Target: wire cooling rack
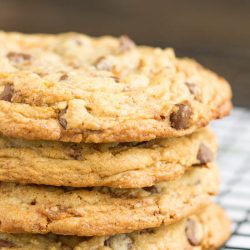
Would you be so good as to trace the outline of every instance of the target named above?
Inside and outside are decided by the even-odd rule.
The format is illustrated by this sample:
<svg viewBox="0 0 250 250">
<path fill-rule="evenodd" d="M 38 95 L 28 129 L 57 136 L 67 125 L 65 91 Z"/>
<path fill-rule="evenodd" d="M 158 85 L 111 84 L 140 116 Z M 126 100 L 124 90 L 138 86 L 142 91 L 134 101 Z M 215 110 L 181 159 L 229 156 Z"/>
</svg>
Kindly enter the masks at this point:
<svg viewBox="0 0 250 250">
<path fill-rule="evenodd" d="M 233 222 L 232 233 L 231 237 L 222 249 L 224 250 L 228 249 L 235 250 L 241 249 L 242 250 L 250 250 L 250 112 L 245 109 L 236 108 L 233 112 L 231 116 L 223 120 L 214 122 L 213 127 L 219 138 L 220 147 L 218 155 L 218 161 L 221 171 L 222 186 L 220 195 L 216 198 L 216 202 L 226 209 Z"/>
</svg>

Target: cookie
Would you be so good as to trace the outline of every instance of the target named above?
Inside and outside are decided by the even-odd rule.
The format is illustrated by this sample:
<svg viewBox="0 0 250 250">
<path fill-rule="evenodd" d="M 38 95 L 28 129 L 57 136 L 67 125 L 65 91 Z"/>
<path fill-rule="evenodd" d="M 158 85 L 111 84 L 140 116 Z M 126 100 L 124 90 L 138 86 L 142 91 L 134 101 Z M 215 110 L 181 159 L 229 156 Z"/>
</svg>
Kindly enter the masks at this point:
<svg viewBox="0 0 250 250">
<path fill-rule="evenodd" d="M 4 250 L 15 250 L 13 249 L 22 250 L 86 250 L 178 250 L 182 249 L 191 250 L 211 250 L 216 249 L 223 244 L 230 234 L 230 222 L 224 211 L 218 206 L 213 204 L 212 205 L 196 215 L 191 216 L 179 222 L 170 225 L 152 229 L 147 229 L 128 234 L 120 234 L 112 236 L 100 237 L 84 237 L 62 236 L 58 236 L 50 234 L 45 236 L 28 234 L 0 234 L 0 248 Z"/>
<path fill-rule="evenodd" d="M 219 184 L 218 169 L 212 164 L 208 164 L 207 168 L 194 167 L 185 173 L 183 177 L 178 180 L 160 183 L 154 186 L 141 189 L 119 189 L 104 187 L 100 187 L 81 189 L 47 187 L 45 186 L 25 185 L 10 183 L 1 183 L 0 188 L 0 193 L 1 197 L 0 202 L 0 232 L 19 233 L 27 232 L 34 233 L 49 233 L 84 236 L 97 236 L 131 232 L 137 230 L 152 227 L 158 227 L 163 224 L 169 224 L 179 220 L 195 212 L 210 203 L 210 196 L 217 193 Z"/>
<path fill-rule="evenodd" d="M 13 139 L 4 137 L 0 137 L 0 181 L 10 182 L 43 184 L 57 186 L 70 186 L 74 187 L 97 186 L 104 186 L 124 188 L 136 188 L 140 187 L 151 186 L 161 181 L 167 181 L 175 179 L 181 176 L 192 165 L 206 164 L 212 161 L 217 148 L 215 136 L 209 129 L 203 129 L 193 134 L 185 137 L 162 139 L 156 139 L 150 142 L 130 143 L 90 144 L 81 143 L 77 144 L 58 142 L 40 141 L 25 141 L 21 139 Z"/>
<path fill-rule="evenodd" d="M 16 33 L 7 33 L 1 32 L 0 37 L 0 131 L 3 135 L 11 137 L 18 137 L 31 140 L 46 140 L 95 143 L 108 142 L 119 142 L 146 141 L 161 137 L 181 136 L 189 134 L 206 125 L 212 120 L 227 115 L 231 109 L 231 91 L 227 81 L 190 59 L 180 59 L 176 58 L 172 49 L 164 49 L 141 46 L 137 46 L 127 37 L 116 38 L 108 37 L 92 38 L 84 35 L 72 33 L 57 35 L 27 35 Z"/>
</svg>

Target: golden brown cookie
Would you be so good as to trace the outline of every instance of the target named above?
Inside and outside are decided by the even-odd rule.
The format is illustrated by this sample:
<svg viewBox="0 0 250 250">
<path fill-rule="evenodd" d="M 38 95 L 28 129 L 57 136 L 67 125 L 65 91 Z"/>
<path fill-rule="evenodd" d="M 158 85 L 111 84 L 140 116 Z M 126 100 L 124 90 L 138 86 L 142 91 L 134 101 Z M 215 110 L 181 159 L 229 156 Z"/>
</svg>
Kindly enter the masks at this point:
<svg viewBox="0 0 250 250">
<path fill-rule="evenodd" d="M 164 49 L 140 46 L 136 46 L 133 41 L 126 37 L 117 38 L 109 37 L 92 38 L 85 35 L 72 33 L 56 35 L 26 35 L 18 33 L 10 33 L 0 32 L 0 132 L 5 136 L 25 138 L 31 140 L 46 140 L 80 142 L 116 142 L 145 141 L 161 137 L 181 136 L 192 133 L 199 128 L 208 124 L 210 120 L 222 117 L 230 112 L 231 106 L 231 91 L 227 81 L 190 59 L 180 59 L 176 58 L 172 49 Z"/>
<path fill-rule="evenodd" d="M 47 233 L 51 232 L 57 234 L 88 236 L 97 236 L 131 232 L 137 230 L 153 227 L 158 227 L 164 224 L 169 224 L 177 221 L 197 211 L 210 203 L 210 196 L 217 193 L 219 184 L 218 169 L 212 164 L 208 164 L 207 168 L 201 167 L 194 167 L 188 171 L 178 180 L 160 183 L 153 186 L 140 189 L 119 189 L 104 187 L 89 188 L 83 189 L 61 188 L 56 188 L 45 186 L 25 185 L 10 183 L 0 183 L 0 193 L 1 197 L 0 202 L 0 232 L 20 233 L 24 232 L 37 233 Z"/>
<path fill-rule="evenodd" d="M 112 236 L 100 237 L 85 237 L 63 236 L 58 236 L 50 234 L 45 236 L 28 234 L 0 234 L 0 248 L 4 250 L 183 250 L 212 250 L 216 249 L 223 244 L 230 234 L 230 222 L 224 211 L 216 205 L 212 205 L 203 211 L 195 215 L 189 217 L 179 222 L 170 225 L 152 229 L 147 229 L 127 234 L 120 234 Z"/>
<path fill-rule="evenodd" d="M 70 186 L 74 187 L 97 186 L 104 186 L 124 188 L 136 188 L 140 187 L 151 186 L 161 181 L 167 181 L 179 178 L 191 165 L 207 164 L 213 160 L 217 148 L 215 136 L 209 129 L 203 129 L 193 134 L 183 137 L 164 139 L 156 139 L 150 142 L 128 143 L 92 144 L 78 144 L 59 142 L 37 141 L 27 141 L 20 139 L 13 139 L 5 137 L 0 137 L 0 181 L 10 182 L 43 184 L 57 186 Z"/>
</svg>

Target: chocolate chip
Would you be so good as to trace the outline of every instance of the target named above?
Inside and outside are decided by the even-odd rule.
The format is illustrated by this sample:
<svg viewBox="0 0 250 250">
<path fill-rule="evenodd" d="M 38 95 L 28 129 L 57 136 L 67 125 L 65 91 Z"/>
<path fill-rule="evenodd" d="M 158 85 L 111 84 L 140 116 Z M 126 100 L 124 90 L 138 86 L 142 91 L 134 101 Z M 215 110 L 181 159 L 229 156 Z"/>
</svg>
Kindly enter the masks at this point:
<svg viewBox="0 0 250 250">
<path fill-rule="evenodd" d="M 37 201 L 35 199 L 31 201 L 30 204 L 31 205 L 36 205 L 37 203 Z"/>
<path fill-rule="evenodd" d="M 146 191 L 151 193 L 152 194 L 158 194 L 160 191 L 158 187 L 156 186 L 152 186 L 148 187 L 144 187 L 143 189 Z"/>
<path fill-rule="evenodd" d="M 124 249 L 128 250 L 132 249 L 133 245 L 133 243 L 132 239 L 128 236 L 124 234 L 119 234 L 121 235 L 112 236 L 105 240 L 104 242 L 104 246 L 110 247 L 111 249 L 116 250 L 121 249 L 126 250 Z"/>
<path fill-rule="evenodd" d="M 41 212 L 51 220 L 59 220 L 71 217 L 77 217 L 81 216 L 77 211 L 71 208 L 62 206 L 63 205 L 58 205 L 42 210 Z"/>
<path fill-rule="evenodd" d="M 124 35 L 120 37 L 120 51 L 123 52 L 127 51 L 135 47 L 135 45 L 134 41 L 127 36 L 125 35 Z"/>
<path fill-rule="evenodd" d="M 66 113 L 67 109 L 66 109 L 59 111 L 58 115 L 58 119 L 61 126 L 65 129 L 67 128 L 67 120 L 65 118 L 61 117 Z"/>
<path fill-rule="evenodd" d="M 103 70 L 108 71 L 112 70 L 113 66 L 113 64 L 110 60 L 103 56 L 99 58 L 98 58 L 95 64 L 96 68 L 99 70 Z"/>
<path fill-rule="evenodd" d="M 90 114 L 92 112 L 92 108 L 91 107 L 87 107 L 86 105 L 86 109 Z"/>
<path fill-rule="evenodd" d="M 76 160 L 82 160 L 83 158 L 82 148 L 81 146 L 77 144 L 73 144 L 70 149 L 69 154 L 69 156 L 75 159 Z"/>
<path fill-rule="evenodd" d="M 201 96 L 200 90 L 196 84 L 187 82 L 185 83 L 189 90 L 189 91 L 193 96 L 194 94 L 195 99 L 199 101 L 200 101 L 201 97 L 200 94 Z"/>
<path fill-rule="evenodd" d="M 58 80 L 63 81 L 68 79 L 68 74 L 67 73 L 63 73 L 60 78 L 60 79 Z"/>
<path fill-rule="evenodd" d="M 210 162 L 213 161 L 213 153 L 205 144 L 201 143 L 200 146 L 197 156 L 198 161 L 199 159 L 200 164 L 205 164 Z"/>
<path fill-rule="evenodd" d="M 170 121 L 171 127 L 177 130 L 186 129 L 189 127 L 192 114 L 192 111 L 190 106 L 186 104 L 177 104 L 176 106 L 178 110 L 173 112 L 170 116 Z"/>
<path fill-rule="evenodd" d="M 31 55 L 30 55 L 26 53 L 25 53 L 9 52 L 7 55 L 8 59 L 16 63 L 21 63 L 25 61 L 30 61 L 31 59 Z"/>
<path fill-rule="evenodd" d="M 5 240 L 0 239 L 0 248 L 12 248 L 17 247 L 15 246 L 17 245 L 12 242 Z"/>
<path fill-rule="evenodd" d="M 187 223 L 185 230 L 186 236 L 190 245 L 195 246 L 199 246 L 201 244 L 203 236 L 203 231 L 201 225 L 193 219 L 189 219 L 188 218 Z"/>
<path fill-rule="evenodd" d="M 9 84 L 8 84 L 4 86 L 4 90 L 3 91 L 0 95 L 0 100 L 2 100 L 6 101 L 11 102 L 11 100 L 13 96 L 14 92 L 13 90 L 13 86 Z"/>
</svg>

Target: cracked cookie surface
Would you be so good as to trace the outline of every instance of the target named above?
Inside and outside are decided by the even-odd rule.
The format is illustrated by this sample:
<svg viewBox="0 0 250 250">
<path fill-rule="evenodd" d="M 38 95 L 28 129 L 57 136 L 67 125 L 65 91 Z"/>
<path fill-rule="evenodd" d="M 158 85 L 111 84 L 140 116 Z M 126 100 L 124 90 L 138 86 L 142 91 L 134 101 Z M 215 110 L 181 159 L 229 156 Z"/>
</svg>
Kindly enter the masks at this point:
<svg viewBox="0 0 250 250">
<path fill-rule="evenodd" d="M 167 181 L 176 179 L 183 175 L 185 171 L 193 165 L 206 164 L 213 161 L 217 148 L 215 136 L 209 129 L 202 129 L 190 135 L 176 138 L 160 139 L 156 139 L 148 142 L 132 143 L 88 144 L 83 143 L 77 144 L 60 142 L 38 141 L 27 141 L 20 139 L 13 139 L 5 137 L 0 137 L 0 181 L 10 182 L 43 184 L 47 185 L 58 186 L 86 187 L 89 186 L 104 186 L 124 188 L 134 188 L 150 186 L 162 181 Z"/>
<path fill-rule="evenodd" d="M 218 206 L 213 204 L 202 211 L 178 222 L 167 226 L 162 226 L 158 228 L 142 230 L 128 234 L 120 234 L 112 236 L 96 237 L 82 237 L 62 236 L 49 234 L 45 236 L 28 234 L 8 234 L 0 233 L 0 247 L 4 250 L 57 250 L 178 250 L 182 249 L 191 250 L 213 250 L 219 248 L 229 236 L 230 232 L 230 222 L 224 211 Z"/>
<path fill-rule="evenodd" d="M 85 35 L 72 33 L 56 35 L 27 35 L 16 33 L 8 33 L 0 32 L 0 132 L 5 136 L 25 138 L 31 140 L 46 140 L 80 142 L 114 142 L 145 141 L 161 137 L 181 136 L 192 133 L 199 128 L 208 124 L 210 120 L 222 117 L 230 112 L 231 106 L 231 91 L 227 81 L 190 59 L 179 59 L 175 57 L 173 50 L 148 47 L 144 46 L 137 46 L 127 37 L 116 38 L 110 37 L 91 38 Z"/>
<path fill-rule="evenodd" d="M 10 183 L 1 183 L 0 186 L 0 232 L 19 233 L 23 232 L 36 233 L 49 233 L 84 236 L 97 236 L 131 232 L 137 230 L 153 227 L 158 227 L 164 224 L 169 224 L 179 220 L 193 213 L 207 205 L 211 202 L 210 197 L 218 192 L 219 180 L 217 167 L 211 163 L 204 167 L 194 167 L 188 171 L 178 180 L 160 183 L 154 186 L 140 189 L 119 189 L 104 187 L 100 187 L 81 189 L 47 187 L 45 186 L 25 185 Z"/>
</svg>

